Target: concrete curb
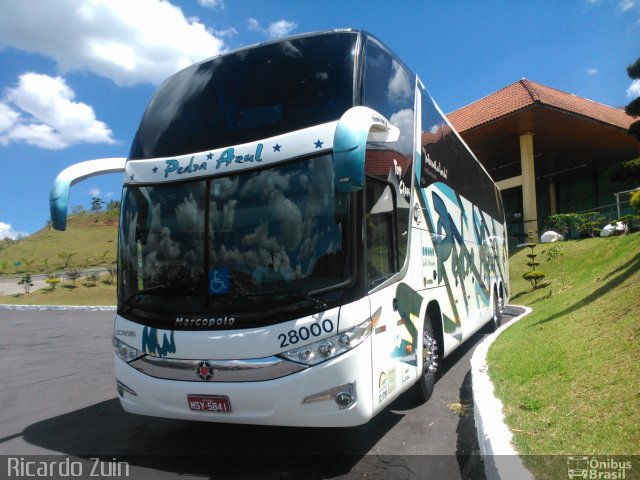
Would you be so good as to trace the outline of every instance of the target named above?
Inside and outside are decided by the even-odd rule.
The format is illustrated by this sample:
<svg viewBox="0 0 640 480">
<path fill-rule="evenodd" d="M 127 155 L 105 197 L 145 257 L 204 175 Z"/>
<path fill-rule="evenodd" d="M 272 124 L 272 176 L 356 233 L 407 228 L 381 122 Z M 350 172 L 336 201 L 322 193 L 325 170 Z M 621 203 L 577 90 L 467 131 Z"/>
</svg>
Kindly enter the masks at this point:
<svg viewBox="0 0 640 480">
<path fill-rule="evenodd" d="M 511 479 L 533 479 L 532 475 L 525 467 L 521 459 L 511 444 L 512 434 L 504 422 L 503 405 L 501 401 L 494 396 L 494 389 L 488 374 L 488 367 L 486 363 L 486 358 L 489 347 L 502 332 L 530 313 L 532 309 L 528 307 L 519 307 L 525 309 L 524 313 L 515 318 L 510 322 L 500 327 L 497 331 L 490 335 L 477 346 L 471 359 L 472 384 L 475 422 L 480 450 L 483 457 L 485 468 L 485 473 L 487 480 Z"/>
<path fill-rule="evenodd" d="M 51 306 L 29 305 L 16 305 L 0 304 L 0 310 L 9 310 L 32 311 L 116 311 L 116 306 Z"/>
</svg>

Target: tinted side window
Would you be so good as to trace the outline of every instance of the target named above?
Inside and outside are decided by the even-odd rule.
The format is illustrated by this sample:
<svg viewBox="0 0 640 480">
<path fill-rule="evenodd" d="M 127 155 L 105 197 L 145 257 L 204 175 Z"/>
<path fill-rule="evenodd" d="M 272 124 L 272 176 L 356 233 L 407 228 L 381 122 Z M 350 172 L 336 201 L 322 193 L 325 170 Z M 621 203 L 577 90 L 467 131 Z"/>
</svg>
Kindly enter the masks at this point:
<svg viewBox="0 0 640 480">
<path fill-rule="evenodd" d="M 396 226 L 398 234 L 398 266 L 402 266 L 406 258 L 406 254 L 410 221 L 410 201 L 413 177 L 414 134 L 415 128 L 414 112 L 415 98 L 415 76 L 408 70 L 386 49 L 373 39 L 369 38 L 366 45 L 363 104 L 383 115 L 400 130 L 400 137 L 396 143 L 368 143 L 365 170 L 367 175 L 376 177 L 393 185 L 397 205 Z"/>
<path fill-rule="evenodd" d="M 398 271 L 398 259 L 394 240 L 395 236 L 394 216 L 395 204 L 394 192 L 390 185 L 385 182 L 372 178 L 367 178 L 366 189 L 366 228 L 367 238 L 366 242 L 367 278 L 367 285 L 370 290 L 384 281 Z"/>
<path fill-rule="evenodd" d="M 455 191 L 493 217 L 499 220 L 503 218 L 501 202 L 498 190 L 489 176 L 443 118 L 426 91 L 421 89 L 422 99 L 421 167 L 420 187 L 425 188 L 436 182 L 442 182 L 447 184 Z"/>
</svg>

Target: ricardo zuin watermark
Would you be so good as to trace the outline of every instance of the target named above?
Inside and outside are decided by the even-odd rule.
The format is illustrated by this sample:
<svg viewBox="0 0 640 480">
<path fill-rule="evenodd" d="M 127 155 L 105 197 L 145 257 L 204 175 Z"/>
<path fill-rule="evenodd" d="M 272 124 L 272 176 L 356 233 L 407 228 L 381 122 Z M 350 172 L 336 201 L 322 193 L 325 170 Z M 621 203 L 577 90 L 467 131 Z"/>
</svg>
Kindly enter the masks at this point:
<svg viewBox="0 0 640 480">
<path fill-rule="evenodd" d="M 118 461 L 114 458 L 110 460 L 98 458 L 90 458 L 84 461 L 71 460 L 70 458 L 66 458 L 59 460 L 36 460 L 23 457 L 7 457 L 7 478 L 89 478 L 93 477 L 98 478 L 125 478 L 129 477 L 129 466 L 128 462 Z"/>
</svg>

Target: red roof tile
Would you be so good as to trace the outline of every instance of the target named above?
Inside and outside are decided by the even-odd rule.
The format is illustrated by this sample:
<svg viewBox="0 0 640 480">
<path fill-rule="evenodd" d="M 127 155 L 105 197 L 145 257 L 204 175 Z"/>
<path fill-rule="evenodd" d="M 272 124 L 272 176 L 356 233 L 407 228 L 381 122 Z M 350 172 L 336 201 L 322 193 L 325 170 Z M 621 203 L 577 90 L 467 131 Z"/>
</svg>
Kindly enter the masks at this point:
<svg viewBox="0 0 640 480">
<path fill-rule="evenodd" d="M 549 87 L 531 81 L 524 78 L 473 103 L 448 114 L 447 116 L 450 121 L 459 132 L 463 132 L 500 118 L 533 105 L 538 104 L 558 109 L 573 114 L 579 115 L 623 129 L 628 129 L 634 118 L 626 114 L 624 110 L 615 108 Z"/>
</svg>

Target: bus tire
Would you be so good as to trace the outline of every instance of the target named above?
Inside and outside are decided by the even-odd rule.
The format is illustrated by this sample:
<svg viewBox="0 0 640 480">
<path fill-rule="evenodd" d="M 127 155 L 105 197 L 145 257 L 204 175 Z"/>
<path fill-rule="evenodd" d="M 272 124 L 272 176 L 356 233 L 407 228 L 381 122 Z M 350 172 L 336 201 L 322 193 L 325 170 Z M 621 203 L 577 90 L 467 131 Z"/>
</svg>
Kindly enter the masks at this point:
<svg viewBox="0 0 640 480">
<path fill-rule="evenodd" d="M 496 331 L 502 324 L 502 300 L 497 291 L 498 290 L 494 290 L 492 312 L 492 316 L 490 322 L 490 328 L 492 332 Z"/>
<path fill-rule="evenodd" d="M 423 367 L 421 375 L 416 385 L 416 392 L 418 400 L 423 403 L 429 400 L 432 395 L 437 377 L 440 370 L 437 353 L 438 349 L 438 345 L 431 328 L 430 322 L 426 319 L 423 331 L 423 350 Z"/>
</svg>

